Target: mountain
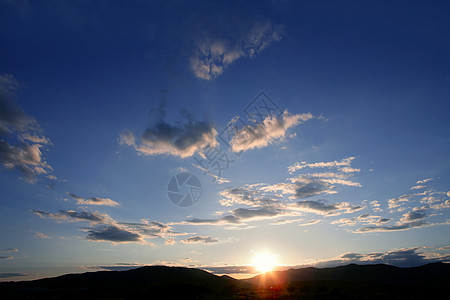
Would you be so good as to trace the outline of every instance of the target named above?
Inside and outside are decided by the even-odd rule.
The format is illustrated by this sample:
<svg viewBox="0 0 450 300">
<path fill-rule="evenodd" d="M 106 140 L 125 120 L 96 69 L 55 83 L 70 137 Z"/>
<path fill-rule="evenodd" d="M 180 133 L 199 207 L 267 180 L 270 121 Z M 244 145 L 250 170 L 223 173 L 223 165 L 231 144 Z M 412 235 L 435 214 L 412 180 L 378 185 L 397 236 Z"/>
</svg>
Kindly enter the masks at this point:
<svg viewBox="0 0 450 300">
<path fill-rule="evenodd" d="M 7 296 L 3 299 L 44 299 L 60 297 L 56 299 L 156 299 L 203 298 L 207 296 L 228 297 L 233 293 L 236 283 L 235 279 L 217 276 L 202 270 L 189 268 L 160 266 L 150 266 L 124 271 L 103 271 L 78 274 L 71 274 L 50 278 L 28 281 L 0 283 L 0 295 Z"/>
<path fill-rule="evenodd" d="M 313 268 L 313 267 L 297 269 L 291 269 L 284 271 L 277 271 L 256 276 L 242 281 L 258 285 L 271 285 L 284 284 L 288 282 L 325 280 L 330 281 L 353 281 L 368 282 L 391 283 L 403 283 L 426 282 L 430 281 L 437 282 L 442 282 L 445 278 L 450 279 L 450 264 L 439 262 L 416 267 L 402 268 L 384 264 L 362 265 L 351 264 L 343 266 L 328 268 Z"/>
<path fill-rule="evenodd" d="M 450 279 L 450 264 L 435 263 L 413 268 L 401 268 L 388 265 L 349 265 L 331 268 L 304 268 L 273 272 L 242 280 L 237 280 L 225 275 L 217 276 L 202 270 L 190 268 L 158 266 L 143 267 L 125 271 L 105 271 L 63 275 L 58 277 L 29 281 L 0 283 L 0 294 L 3 299 L 397 299 L 432 299 L 440 293 L 446 293 L 447 283 Z"/>
</svg>

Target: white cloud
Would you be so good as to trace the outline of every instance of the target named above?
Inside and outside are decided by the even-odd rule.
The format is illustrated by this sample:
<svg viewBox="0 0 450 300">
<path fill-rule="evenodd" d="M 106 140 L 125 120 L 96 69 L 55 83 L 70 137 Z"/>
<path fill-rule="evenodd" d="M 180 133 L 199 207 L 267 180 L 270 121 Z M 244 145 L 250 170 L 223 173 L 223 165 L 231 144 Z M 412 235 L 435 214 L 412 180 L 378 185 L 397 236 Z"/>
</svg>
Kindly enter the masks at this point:
<svg viewBox="0 0 450 300">
<path fill-rule="evenodd" d="M 288 169 L 289 173 L 291 174 L 298 170 L 300 170 L 306 168 L 336 168 L 341 171 L 345 173 L 351 173 L 358 172 L 361 170 L 356 168 L 351 167 L 351 162 L 356 158 L 354 157 L 349 157 L 339 161 L 321 162 L 314 163 L 298 162 L 293 165 L 289 166 Z"/>
<path fill-rule="evenodd" d="M 434 179 L 432 178 L 427 178 L 429 179 L 420 180 L 415 183 L 417 184 L 424 184 Z"/>
<path fill-rule="evenodd" d="M 252 125 L 248 125 L 238 130 L 237 131 L 230 142 L 233 152 L 247 151 L 256 148 L 262 148 L 278 140 L 282 140 L 285 138 L 287 130 L 290 128 L 313 118 L 312 114 L 308 113 L 304 114 L 296 114 L 292 115 L 286 110 L 281 117 L 267 116 L 262 123 L 256 123 Z"/>
<path fill-rule="evenodd" d="M 422 189 L 426 187 L 425 185 L 416 185 L 412 187 L 411 186 L 411 190 L 420 189 Z"/>
</svg>

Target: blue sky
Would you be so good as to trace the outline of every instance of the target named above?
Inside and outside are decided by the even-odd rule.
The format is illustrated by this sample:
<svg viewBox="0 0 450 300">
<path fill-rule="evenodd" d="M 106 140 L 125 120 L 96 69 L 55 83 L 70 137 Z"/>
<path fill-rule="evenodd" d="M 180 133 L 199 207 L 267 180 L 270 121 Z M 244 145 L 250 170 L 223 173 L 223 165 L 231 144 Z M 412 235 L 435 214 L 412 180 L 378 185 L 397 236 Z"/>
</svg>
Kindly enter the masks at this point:
<svg viewBox="0 0 450 300">
<path fill-rule="evenodd" d="M 190 266 L 239 277 L 253 275 L 252 258 L 265 251 L 275 255 L 279 267 L 310 265 L 323 266 L 351 263 L 387 263 L 404 266 L 449 260 L 450 154 L 449 117 L 450 105 L 449 4 L 444 2 L 408 1 L 213 1 L 184 2 L 180 1 L 52 1 L 0 0 L 0 164 L 0 280 L 21 280 L 66 273 L 157 264 Z M 201 181 L 202 195 L 192 206 L 180 207 L 168 200 L 167 187 L 172 177 L 180 173 L 191 173 Z M 273 109 L 268 114 L 263 101 Z"/>
</svg>

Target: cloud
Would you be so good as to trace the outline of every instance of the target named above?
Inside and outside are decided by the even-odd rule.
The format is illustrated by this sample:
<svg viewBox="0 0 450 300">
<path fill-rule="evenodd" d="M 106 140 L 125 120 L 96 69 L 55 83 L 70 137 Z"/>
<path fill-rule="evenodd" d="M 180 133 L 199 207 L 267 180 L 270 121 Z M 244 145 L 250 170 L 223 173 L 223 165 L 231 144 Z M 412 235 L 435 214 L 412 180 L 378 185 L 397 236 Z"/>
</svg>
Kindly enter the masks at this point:
<svg viewBox="0 0 450 300">
<path fill-rule="evenodd" d="M 110 206 L 114 207 L 115 206 L 119 206 L 119 203 L 108 198 L 92 197 L 86 200 L 84 198 L 77 195 L 73 193 L 67 192 L 65 193 L 68 195 L 75 200 L 76 200 L 78 205 L 97 205 Z"/>
<path fill-rule="evenodd" d="M 432 178 L 427 178 L 429 179 L 420 180 L 415 183 L 417 184 L 424 184 L 434 179 Z"/>
<path fill-rule="evenodd" d="M 353 226 L 360 223 L 373 224 L 385 223 L 389 221 L 391 219 L 381 218 L 378 216 L 374 216 L 367 213 L 356 217 L 350 218 L 344 218 L 331 222 L 331 224 L 341 224 L 338 226 Z"/>
<path fill-rule="evenodd" d="M 66 210 L 59 210 L 58 213 L 51 213 L 40 210 L 32 210 L 32 212 L 42 218 L 48 218 L 63 221 L 88 221 L 94 223 L 109 223 L 113 221 L 108 215 L 97 212 L 76 211 L 72 210 L 64 211 Z"/>
<path fill-rule="evenodd" d="M 7 260 L 12 259 L 13 259 L 13 256 L 0 256 L 0 259 L 9 259 Z"/>
<path fill-rule="evenodd" d="M 402 220 L 401 218 L 401 222 L 405 223 L 408 222 L 416 222 L 417 220 L 421 220 L 425 218 L 426 216 L 426 214 L 424 210 L 419 210 L 410 212 L 404 214 Z"/>
<path fill-rule="evenodd" d="M 300 170 L 306 168 L 336 168 L 341 171 L 345 173 L 349 173 L 360 172 L 360 169 L 355 168 L 351 167 L 351 162 L 356 158 L 354 157 L 349 157 L 339 161 L 321 162 L 312 163 L 300 162 L 295 163 L 295 164 L 288 167 L 288 172 L 291 174 L 298 170 Z"/>
<path fill-rule="evenodd" d="M 444 246 L 437 249 L 438 250 L 450 250 L 450 246 Z"/>
<path fill-rule="evenodd" d="M 241 224 L 246 224 L 243 222 L 271 219 L 283 216 L 291 215 L 289 211 L 270 206 L 265 207 L 251 208 L 239 208 L 231 210 L 229 215 L 222 216 L 214 219 L 206 219 L 196 218 L 185 221 L 180 224 L 184 225 L 206 225 Z"/>
<path fill-rule="evenodd" d="M 4 74 L 0 76 L 0 162 L 6 169 L 18 169 L 22 174 L 24 180 L 30 183 L 35 183 L 41 175 L 46 175 L 54 169 L 43 159 L 42 147 L 51 143 L 47 137 L 41 135 L 42 130 L 36 120 L 23 112 L 24 111 L 11 100 L 15 97 L 15 93 L 20 86 L 17 80 L 12 75 Z"/>
<path fill-rule="evenodd" d="M 354 212 L 362 209 L 363 207 L 358 205 L 354 206 L 346 202 L 334 203 L 329 203 L 324 200 L 304 200 L 294 203 L 292 206 L 301 211 L 314 213 L 322 215 L 337 215 L 341 213 L 339 211 L 345 210 L 348 213 Z"/>
<path fill-rule="evenodd" d="M 108 241 L 116 243 L 137 242 L 142 242 L 142 238 L 140 235 L 124 229 L 114 225 L 109 225 L 105 226 L 100 226 L 87 230 L 88 234 L 86 239 L 93 241 Z"/>
<path fill-rule="evenodd" d="M 50 238 L 49 236 L 45 234 L 40 232 L 36 232 L 35 235 L 36 238 L 46 239 L 50 239 Z"/>
<path fill-rule="evenodd" d="M 164 241 L 164 245 L 168 245 L 171 246 L 177 243 L 176 242 L 174 239 L 167 239 Z"/>
<path fill-rule="evenodd" d="M 9 252 L 18 252 L 19 250 L 15 248 L 8 248 L 4 251 Z"/>
<path fill-rule="evenodd" d="M 399 231 L 408 230 L 410 229 L 424 227 L 434 225 L 424 221 L 412 221 L 414 222 L 410 222 L 402 223 L 400 222 L 396 224 L 398 225 L 386 226 L 368 226 L 360 228 L 355 231 L 360 233 L 375 232 L 380 232 Z"/>
<path fill-rule="evenodd" d="M 386 264 L 401 267 L 413 267 L 435 262 L 450 262 L 450 255 L 432 252 L 422 252 L 421 247 L 413 247 L 411 248 L 407 248 L 395 249 L 382 252 L 358 253 L 351 252 L 342 254 L 333 258 L 316 261 L 314 263 L 291 266 L 278 267 L 281 270 L 285 270 L 295 268 L 303 268 L 308 266 L 312 266 L 320 268 L 352 264 Z M 202 266 L 200 268 L 216 274 L 251 274 L 255 273 L 254 267 L 250 266 Z"/>
<path fill-rule="evenodd" d="M 419 252 L 420 248 L 418 247 L 414 247 L 410 248 L 397 249 L 383 252 L 375 252 L 363 254 L 355 253 L 345 253 L 333 259 L 325 260 L 317 263 L 316 266 L 321 267 L 327 267 L 352 263 L 363 264 L 387 264 L 402 267 L 410 267 L 422 265 L 433 262 L 441 261 L 446 262 L 450 261 L 450 255 L 441 255 L 437 253 L 432 254 L 428 253 Z"/>
<path fill-rule="evenodd" d="M 143 237 L 148 238 L 166 238 L 178 236 L 187 235 L 187 233 L 181 232 L 176 232 L 172 230 L 172 227 L 165 224 L 153 221 L 149 222 L 145 221 L 145 223 L 127 223 L 121 222 L 116 224 L 119 226 L 127 230 L 137 233 Z"/>
<path fill-rule="evenodd" d="M 18 273 L 0 273 L 0 278 L 6 278 L 17 277 L 28 276 L 28 274 Z"/>
<path fill-rule="evenodd" d="M 252 125 L 248 125 L 238 129 L 230 142 L 232 151 L 235 152 L 247 151 L 256 148 L 262 148 L 272 143 L 277 140 L 283 140 L 288 129 L 313 118 L 311 113 L 290 115 L 286 109 L 281 117 L 272 116 L 268 116 L 260 123 L 256 123 Z"/>
<path fill-rule="evenodd" d="M 204 266 L 206 267 L 201 267 L 199 268 L 205 270 L 214 274 L 251 274 L 255 273 L 255 267 L 251 266 Z"/>
<path fill-rule="evenodd" d="M 426 187 L 425 185 L 417 185 L 410 188 L 412 190 L 418 189 L 422 189 Z"/>
<path fill-rule="evenodd" d="M 157 117 L 152 120 L 152 123 L 142 134 L 139 142 L 130 130 L 124 130 L 119 135 L 119 144 L 131 146 L 140 154 L 147 155 L 160 155 L 162 154 L 176 156 L 183 158 L 192 156 L 196 153 L 201 153 L 203 148 L 209 145 L 214 148 L 217 144 L 216 138 L 217 132 L 212 122 L 204 121 L 197 121 L 187 110 L 182 110 L 182 117 L 185 122 L 174 125 L 168 123 L 164 121 L 165 111 L 159 112 Z M 164 111 L 164 105 L 159 109 Z"/>
<path fill-rule="evenodd" d="M 81 230 L 88 233 L 85 239 L 92 241 L 109 241 L 115 243 L 130 242 L 134 242 L 150 244 L 144 240 L 150 238 L 162 238 L 170 242 L 169 238 L 179 236 L 187 235 L 188 233 L 173 231 L 171 226 L 159 222 L 153 221 L 141 220 L 142 223 L 136 223 L 118 222 L 106 214 L 94 211 L 95 212 L 67 210 L 60 210 L 56 213 L 52 213 L 40 210 L 32 210 L 32 212 L 42 218 L 54 219 L 60 222 L 75 222 L 84 221 L 90 223 L 90 227 L 83 227 Z"/>
<path fill-rule="evenodd" d="M 219 192 L 220 196 L 222 197 L 219 201 L 221 205 L 226 206 L 230 206 L 239 204 L 244 205 L 252 206 L 269 205 L 275 203 L 276 201 L 266 197 L 259 191 L 254 189 L 250 186 L 243 186 L 245 187 L 229 188 Z"/>
<path fill-rule="evenodd" d="M 217 33 L 211 32 L 206 33 L 202 38 L 197 38 L 194 51 L 190 58 L 190 66 L 196 77 L 205 80 L 211 80 L 217 77 L 231 64 L 236 60 L 242 57 L 252 57 L 260 52 L 273 42 L 281 40 L 283 30 L 281 25 L 273 25 L 269 19 L 264 22 L 253 21 L 249 24 L 248 22 L 240 22 L 243 26 L 235 30 L 228 31 L 230 35 L 222 35 L 218 36 Z M 209 28 L 202 28 L 202 32 L 209 30 Z"/>
<path fill-rule="evenodd" d="M 403 202 L 409 202 L 409 199 L 410 195 L 402 195 L 402 196 L 394 198 L 388 200 L 388 208 L 391 209 L 397 208 L 400 207 Z"/>
<path fill-rule="evenodd" d="M 210 236 L 193 236 L 195 237 L 190 237 L 184 240 L 181 240 L 181 243 L 187 244 L 198 243 L 202 243 L 207 244 L 212 243 L 216 243 L 219 241 L 215 238 L 211 238 Z"/>
</svg>

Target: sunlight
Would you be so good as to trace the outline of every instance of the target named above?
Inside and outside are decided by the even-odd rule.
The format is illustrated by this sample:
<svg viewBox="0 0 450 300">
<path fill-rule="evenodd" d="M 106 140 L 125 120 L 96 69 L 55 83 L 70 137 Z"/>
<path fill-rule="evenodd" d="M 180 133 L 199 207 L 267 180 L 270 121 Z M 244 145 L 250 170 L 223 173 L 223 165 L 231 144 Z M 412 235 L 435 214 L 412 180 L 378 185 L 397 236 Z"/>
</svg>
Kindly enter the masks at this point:
<svg viewBox="0 0 450 300">
<path fill-rule="evenodd" d="M 256 270 L 260 272 L 265 273 L 273 270 L 277 263 L 277 255 L 274 254 L 267 251 L 263 251 L 261 252 L 255 253 L 252 263 Z"/>
</svg>

